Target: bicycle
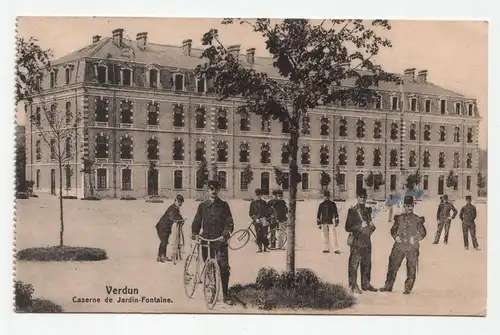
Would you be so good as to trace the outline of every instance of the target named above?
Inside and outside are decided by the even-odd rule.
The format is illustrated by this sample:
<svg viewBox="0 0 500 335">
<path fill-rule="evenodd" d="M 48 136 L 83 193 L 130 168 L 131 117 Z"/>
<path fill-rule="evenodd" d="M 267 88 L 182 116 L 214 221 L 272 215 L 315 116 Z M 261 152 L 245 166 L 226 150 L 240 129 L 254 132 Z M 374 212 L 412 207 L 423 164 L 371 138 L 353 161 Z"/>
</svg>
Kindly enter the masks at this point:
<svg viewBox="0 0 500 335">
<path fill-rule="evenodd" d="M 188 298 L 192 298 L 198 284 L 201 283 L 201 278 L 203 278 L 204 295 L 206 304 L 209 309 L 213 309 L 217 302 L 221 288 L 221 277 L 219 265 L 217 261 L 212 255 L 212 250 L 210 244 L 215 242 L 222 241 L 223 237 L 222 236 L 216 239 L 206 239 L 200 236 L 196 236 L 195 243 L 190 254 L 186 258 L 184 269 L 184 285 L 185 293 Z M 202 261 L 202 248 L 207 248 L 207 258 L 203 263 L 203 267 L 200 272 L 200 264 Z M 195 269 L 190 268 L 191 265 L 195 265 Z M 206 242 L 206 244 L 202 244 L 202 242 Z"/>
<path fill-rule="evenodd" d="M 182 228 L 186 220 L 184 219 L 180 220 L 174 221 L 174 238 L 172 248 L 172 261 L 174 265 L 176 265 L 178 261 L 182 261 L 182 257 L 184 242 L 185 242 L 184 237 L 183 230 Z"/>
</svg>

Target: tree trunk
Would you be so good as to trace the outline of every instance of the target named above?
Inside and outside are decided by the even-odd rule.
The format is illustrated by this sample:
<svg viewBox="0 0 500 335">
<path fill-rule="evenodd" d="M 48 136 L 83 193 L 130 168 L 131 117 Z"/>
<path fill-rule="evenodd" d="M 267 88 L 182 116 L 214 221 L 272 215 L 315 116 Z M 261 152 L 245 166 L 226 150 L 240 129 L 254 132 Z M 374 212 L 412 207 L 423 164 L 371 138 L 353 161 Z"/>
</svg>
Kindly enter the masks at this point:
<svg viewBox="0 0 500 335">
<path fill-rule="evenodd" d="M 294 114 L 292 118 L 289 143 L 291 160 L 290 161 L 290 190 L 289 194 L 290 216 L 289 222 L 287 227 L 286 270 L 287 271 L 295 274 L 295 233 L 297 188 L 298 182 L 297 178 L 298 174 L 297 158 L 298 152 L 298 143 L 299 133 L 297 112 L 294 109 Z"/>
<path fill-rule="evenodd" d="M 60 215 L 60 240 L 59 245 L 62 246 L 64 245 L 64 229 L 63 210 L 63 195 L 62 191 L 63 189 L 62 184 L 63 180 L 62 175 L 62 163 L 60 159 L 59 160 L 59 195 Z"/>
</svg>

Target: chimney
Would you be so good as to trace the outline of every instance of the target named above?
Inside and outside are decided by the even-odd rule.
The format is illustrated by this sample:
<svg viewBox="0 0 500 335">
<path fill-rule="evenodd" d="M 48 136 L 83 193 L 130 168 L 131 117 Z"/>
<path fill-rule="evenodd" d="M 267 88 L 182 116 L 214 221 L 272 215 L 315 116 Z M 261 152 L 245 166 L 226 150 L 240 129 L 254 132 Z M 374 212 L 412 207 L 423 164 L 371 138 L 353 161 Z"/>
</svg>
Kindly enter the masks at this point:
<svg viewBox="0 0 500 335">
<path fill-rule="evenodd" d="M 122 46 L 123 38 L 123 33 L 124 29 L 120 28 L 119 28 L 112 31 L 113 39 L 113 40 L 118 46 Z"/>
<path fill-rule="evenodd" d="M 94 35 L 93 38 L 93 43 L 96 43 L 100 41 L 101 36 L 99 35 Z"/>
<path fill-rule="evenodd" d="M 185 55 L 190 56 L 191 54 L 192 45 L 192 41 L 191 39 L 187 39 L 182 41 L 182 45 L 183 51 Z"/>
<path fill-rule="evenodd" d="M 255 63 L 255 48 L 249 48 L 248 50 L 247 48 L 247 53 L 246 58 L 248 63 L 253 64 Z"/>
<path fill-rule="evenodd" d="M 137 33 L 136 36 L 137 45 L 140 47 L 145 48 L 147 44 L 147 37 L 148 33 L 146 32 L 139 32 L 141 33 Z"/>
<path fill-rule="evenodd" d="M 410 69 L 405 69 L 404 74 L 405 78 L 407 78 L 409 80 L 413 81 L 415 76 L 415 70 L 417 69 L 413 68 L 408 68 Z"/>
<path fill-rule="evenodd" d="M 228 52 L 231 53 L 236 60 L 239 60 L 240 46 L 241 45 L 232 45 L 228 46 Z"/>
<path fill-rule="evenodd" d="M 428 82 L 427 81 L 427 75 L 428 71 L 426 70 L 422 70 L 418 72 L 418 76 L 417 77 L 419 82 L 424 83 Z"/>
</svg>

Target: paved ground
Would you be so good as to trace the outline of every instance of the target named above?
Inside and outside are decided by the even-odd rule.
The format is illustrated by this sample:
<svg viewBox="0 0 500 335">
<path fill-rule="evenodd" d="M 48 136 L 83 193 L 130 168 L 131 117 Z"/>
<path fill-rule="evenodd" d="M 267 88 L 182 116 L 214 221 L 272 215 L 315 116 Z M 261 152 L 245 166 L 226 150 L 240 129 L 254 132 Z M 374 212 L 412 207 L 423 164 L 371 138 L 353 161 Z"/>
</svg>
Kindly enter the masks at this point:
<svg viewBox="0 0 500 335">
<path fill-rule="evenodd" d="M 184 297 L 182 282 L 182 264 L 157 264 L 156 256 L 158 242 L 154 225 L 169 204 L 146 203 L 142 200 L 132 201 L 108 200 L 97 202 L 65 200 L 65 245 L 98 247 L 107 250 L 109 260 L 98 262 L 46 263 L 17 262 L 16 275 L 18 279 L 34 285 L 36 295 L 56 302 L 69 312 L 156 312 L 207 313 L 201 292 L 195 294 L 194 300 Z M 483 315 L 486 311 L 486 204 L 477 204 L 479 215 L 477 227 L 482 252 L 464 251 L 460 223 L 458 218 L 452 222 L 449 245 L 431 245 L 436 229 L 435 215 L 436 202 L 418 203 L 415 212 L 427 217 L 428 238 L 422 242 L 419 272 L 412 295 L 401 295 L 406 274 L 404 263 L 401 269 L 393 293 L 363 293 L 355 307 L 337 312 L 343 314 L 415 314 L 438 315 Z M 346 285 L 348 251 L 346 243 L 347 233 L 339 229 L 342 255 L 322 254 L 321 235 L 314 222 L 318 200 L 298 203 L 296 268 L 306 267 L 312 269 L 326 281 Z M 18 200 L 17 249 L 58 244 L 59 220 L 58 199 L 42 195 L 39 199 Z M 285 265 L 285 251 L 278 251 L 266 254 L 255 254 L 256 246 L 250 243 L 244 249 L 230 252 L 230 264 L 232 269 L 231 284 L 252 282 L 261 267 L 270 265 L 282 271 Z M 392 245 L 386 213 L 381 213 L 374 221 L 378 228 L 373 237 L 373 259 L 372 282 L 375 287 L 382 287 L 385 280 L 388 258 Z M 106 286 L 139 288 L 139 296 L 170 298 L 174 303 L 103 303 L 106 296 Z M 248 225 L 248 202 L 230 201 L 237 230 Z M 213 312 L 236 313 L 260 313 L 260 311 L 239 306 L 229 307 L 218 305 Z M 185 231 L 187 235 L 198 202 L 187 201 L 182 211 L 189 221 Z M 71 302 L 74 297 L 101 297 L 101 304 L 79 304 Z M 341 229 L 345 220 L 347 204 L 339 204 L 341 209 Z"/>
</svg>

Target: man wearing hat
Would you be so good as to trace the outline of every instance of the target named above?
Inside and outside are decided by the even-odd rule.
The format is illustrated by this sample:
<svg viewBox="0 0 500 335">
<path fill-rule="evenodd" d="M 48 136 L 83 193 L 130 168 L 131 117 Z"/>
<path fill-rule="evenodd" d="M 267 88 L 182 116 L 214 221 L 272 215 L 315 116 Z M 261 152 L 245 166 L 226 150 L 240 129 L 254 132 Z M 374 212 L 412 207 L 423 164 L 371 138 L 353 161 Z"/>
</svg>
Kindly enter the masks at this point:
<svg viewBox="0 0 500 335">
<path fill-rule="evenodd" d="M 339 224 L 339 217 L 337 207 L 335 203 L 330 200 L 330 193 L 328 190 L 324 190 L 323 195 L 325 200 L 319 204 L 317 215 L 317 224 L 319 229 L 322 229 L 323 235 L 323 253 L 330 253 L 330 229 L 333 233 L 334 245 L 336 254 L 340 254 L 337 231 L 336 228 Z M 333 220 L 335 220 L 335 225 L 333 225 Z"/>
<path fill-rule="evenodd" d="M 255 192 L 257 199 L 252 201 L 250 205 L 249 211 L 249 215 L 252 219 L 256 230 L 257 239 L 256 241 L 258 248 L 259 253 L 263 251 L 266 252 L 269 245 L 269 242 L 267 238 L 267 235 L 269 227 L 269 222 L 268 217 L 270 213 L 268 203 L 260 197 L 263 195 L 260 189 L 256 189 Z M 261 248 L 264 247 L 264 250 Z"/>
<path fill-rule="evenodd" d="M 287 221 L 288 209 L 286 202 L 283 199 L 283 191 L 280 189 L 276 190 L 273 190 L 272 194 L 274 195 L 275 199 L 270 200 L 268 203 L 269 209 L 273 208 L 275 213 L 275 217 L 271 217 L 270 220 L 271 220 L 270 229 L 274 229 L 279 227 L 280 229 L 284 229 Z M 275 232 L 273 231 L 270 242 L 271 248 L 276 248 L 276 238 L 273 233 Z M 278 245 L 283 247 L 283 237 L 281 233 L 278 237 Z"/>
<path fill-rule="evenodd" d="M 167 250 L 167 246 L 169 242 L 169 238 L 171 234 L 173 222 L 184 224 L 184 220 L 180 212 L 180 208 L 184 201 L 183 195 L 177 195 L 172 205 L 170 205 L 166 211 L 160 219 L 156 225 L 157 234 L 160 240 L 160 244 L 158 250 L 157 262 L 163 263 L 171 260 L 166 256 Z"/>
<path fill-rule="evenodd" d="M 390 256 L 385 286 L 379 290 L 382 292 L 391 292 L 399 269 L 404 258 L 406 258 L 407 276 L 404 288 L 404 294 L 409 294 L 413 288 L 416 277 L 419 253 L 419 242 L 426 237 L 426 230 L 424 225 L 425 217 L 420 217 L 413 213 L 414 205 L 414 197 L 405 195 L 403 205 L 403 213 L 394 216 L 394 223 L 390 231 L 392 236 L 395 241 Z"/>
<path fill-rule="evenodd" d="M 349 286 L 352 292 L 360 294 L 362 293 L 357 283 L 357 276 L 358 268 L 361 267 L 361 288 L 365 291 L 370 291 L 374 292 L 379 291 L 371 285 L 371 253 L 372 249 L 371 240 L 371 236 L 376 228 L 373 223 L 371 218 L 372 208 L 365 205 L 367 197 L 366 189 L 359 189 L 357 193 L 357 204 L 348 210 L 345 226 L 345 230 L 349 233 L 348 242 L 350 246 L 350 253 L 348 265 L 348 274 Z"/>
<path fill-rule="evenodd" d="M 469 241 L 468 236 L 470 231 L 470 233 L 474 249 L 479 251 L 479 247 L 476 236 L 476 229 L 475 220 L 477 216 L 477 212 L 475 206 L 471 204 L 471 196 L 466 196 L 466 204 L 462 207 L 460 212 L 459 217 L 462 222 L 463 237 L 464 241 L 464 246 L 467 251 L 469 248 Z"/>
<path fill-rule="evenodd" d="M 218 194 L 221 184 L 217 181 L 210 181 L 207 183 L 209 195 L 209 198 L 199 204 L 195 217 L 192 224 L 192 237 L 193 241 L 202 229 L 201 237 L 208 239 L 215 239 L 223 237 L 223 241 L 212 243 L 211 248 L 215 253 L 215 257 L 219 263 L 222 284 L 223 300 L 227 305 L 233 305 L 228 289 L 229 285 L 230 271 L 228 250 L 228 246 L 227 242 L 234 229 L 234 223 L 231 211 L 228 203 L 219 198 Z M 208 252 L 207 248 L 202 248 L 202 255 L 204 262 L 208 256 Z"/>
<path fill-rule="evenodd" d="M 442 201 L 438 207 L 437 214 L 438 226 L 437 230 L 433 244 L 438 244 L 440 239 L 443 228 L 445 229 L 444 242 L 446 244 L 448 243 L 449 231 L 452 220 L 456 217 L 457 211 L 455 207 L 448 200 L 448 195 L 442 195 Z M 454 213 L 450 216 L 451 211 Z"/>
</svg>

